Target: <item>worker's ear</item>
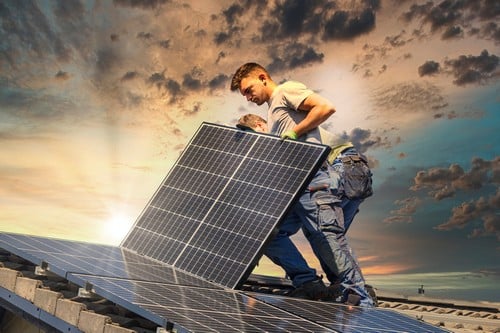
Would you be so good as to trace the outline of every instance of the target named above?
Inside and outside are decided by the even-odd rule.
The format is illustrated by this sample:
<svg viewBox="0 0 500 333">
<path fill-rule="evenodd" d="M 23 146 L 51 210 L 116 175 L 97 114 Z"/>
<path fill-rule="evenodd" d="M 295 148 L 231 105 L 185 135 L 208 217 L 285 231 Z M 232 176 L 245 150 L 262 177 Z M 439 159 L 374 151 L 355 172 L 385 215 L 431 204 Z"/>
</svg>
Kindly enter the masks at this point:
<svg viewBox="0 0 500 333">
<path fill-rule="evenodd" d="M 266 78 L 265 74 L 261 73 L 263 74 L 261 74 L 257 77 L 259 77 L 259 80 L 263 81 L 263 83 Z"/>
</svg>

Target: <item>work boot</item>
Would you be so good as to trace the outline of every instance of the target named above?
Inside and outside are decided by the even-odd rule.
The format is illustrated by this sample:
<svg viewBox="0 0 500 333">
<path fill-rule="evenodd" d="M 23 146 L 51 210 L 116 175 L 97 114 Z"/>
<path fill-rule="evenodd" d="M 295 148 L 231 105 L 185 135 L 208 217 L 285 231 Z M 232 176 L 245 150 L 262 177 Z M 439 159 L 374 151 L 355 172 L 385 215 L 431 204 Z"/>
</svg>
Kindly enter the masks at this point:
<svg viewBox="0 0 500 333">
<path fill-rule="evenodd" d="M 337 302 L 341 302 L 343 297 L 343 290 L 344 290 L 343 286 L 339 283 L 333 283 L 328 286 L 328 301 Z"/>
<path fill-rule="evenodd" d="M 362 301 L 362 298 L 353 290 L 348 290 L 346 295 L 344 295 L 344 288 L 340 282 L 336 282 L 331 284 L 328 288 L 329 292 L 328 301 L 343 303 L 347 305 L 352 305 L 357 306 L 366 303 L 366 301 Z M 376 294 L 374 288 L 370 285 L 365 285 L 366 290 L 372 299 L 374 306 L 377 306 L 377 301 Z"/>
<path fill-rule="evenodd" d="M 296 288 L 287 294 L 287 296 L 306 299 L 311 300 L 323 300 L 329 298 L 329 293 L 328 289 L 325 285 L 321 278 L 318 277 L 314 280 L 306 282 L 300 286 Z"/>
<path fill-rule="evenodd" d="M 334 302 L 342 303 L 348 305 L 359 305 L 361 297 L 351 290 L 348 291 L 347 297 L 345 297 L 344 292 L 344 288 L 340 282 L 335 282 L 328 287 L 329 293 L 328 300 Z"/>
<path fill-rule="evenodd" d="M 354 293 L 349 293 L 347 299 L 345 303 L 347 305 L 357 306 L 360 305 L 361 298 L 362 297 Z"/>
</svg>

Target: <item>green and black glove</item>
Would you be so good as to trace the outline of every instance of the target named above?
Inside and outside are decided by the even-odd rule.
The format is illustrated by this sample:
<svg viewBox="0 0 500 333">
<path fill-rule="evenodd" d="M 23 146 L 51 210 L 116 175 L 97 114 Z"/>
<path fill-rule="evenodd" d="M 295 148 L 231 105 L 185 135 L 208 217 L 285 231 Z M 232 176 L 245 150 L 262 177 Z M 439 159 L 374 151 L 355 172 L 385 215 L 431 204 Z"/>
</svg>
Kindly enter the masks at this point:
<svg viewBox="0 0 500 333">
<path fill-rule="evenodd" d="M 298 136 L 296 132 L 292 130 L 288 130 L 288 131 L 283 132 L 280 137 L 281 137 L 282 141 L 287 140 L 285 139 L 297 140 L 298 138 Z"/>
</svg>

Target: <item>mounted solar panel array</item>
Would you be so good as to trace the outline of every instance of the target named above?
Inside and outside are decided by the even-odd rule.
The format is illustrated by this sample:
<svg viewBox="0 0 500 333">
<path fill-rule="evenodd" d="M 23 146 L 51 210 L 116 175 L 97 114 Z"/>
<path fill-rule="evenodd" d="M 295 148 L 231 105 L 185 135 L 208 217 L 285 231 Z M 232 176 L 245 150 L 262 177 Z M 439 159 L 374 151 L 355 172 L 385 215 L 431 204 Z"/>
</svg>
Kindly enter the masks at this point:
<svg viewBox="0 0 500 333">
<path fill-rule="evenodd" d="M 92 277 L 81 275 L 73 275 L 75 281 L 91 283 L 99 294 L 161 325 L 166 325 L 163 318 L 169 318 L 177 331 L 196 332 L 325 332 L 360 333 L 406 333 L 410 332 L 429 333 L 440 333 L 448 331 L 387 309 L 354 307 L 333 303 L 311 301 L 281 296 L 254 293 L 223 289 L 196 288 L 151 282 L 127 280 L 103 277 Z"/>
<path fill-rule="evenodd" d="M 137 254 L 121 247 L 99 244 L 16 234 L 0 233 L 0 247 L 41 267 L 46 266 L 50 272 L 69 279 L 69 273 L 79 273 L 97 276 L 112 277 L 134 280 L 134 279 L 155 282 L 181 284 L 181 285 L 214 288 L 214 284 L 193 275 L 177 270 L 173 267 Z"/>
<path fill-rule="evenodd" d="M 446 332 L 395 313 L 376 309 L 365 310 L 338 305 L 243 292 L 234 290 L 244 283 L 276 228 L 327 155 L 328 147 L 293 141 L 284 141 L 272 136 L 248 132 L 204 122 L 164 180 L 120 246 L 111 246 L 32 236 L 0 233 L 0 247 L 69 280 L 83 287 L 91 287 L 94 292 L 166 328 L 172 328 L 180 332 L 406 332 L 409 324 L 419 328 L 419 332 Z"/>
<path fill-rule="evenodd" d="M 291 314 L 234 290 L 222 289 L 197 288 L 175 285 L 141 281 L 135 281 L 103 277 L 92 277 L 81 275 L 75 275 L 74 279 L 80 279 L 81 283 L 86 282 L 91 284 L 97 293 L 102 294 L 109 300 L 119 303 L 146 318 L 162 326 L 167 325 L 164 318 L 168 318 L 174 324 L 177 331 L 200 332 L 336 332 L 293 314 Z"/>
<path fill-rule="evenodd" d="M 244 282 L 260 256 L 263 246 L 293 203 L 298 193 L 303 190 L 328 153 L 328 147 L 293 141 L 281 141 L 278 137 L 246 132 L 237 129 L 208 124 L 204 124 L 198 131 L 165 179 L 123 242 L 123 247 L 226 287 L 234 288 Z"/>
<path fill-rule="evenodd" d="M 246 293 L 250 296 L 287 312 L 301 316 L 324 327 L 338 332 L 349 333 L 361 332 L 364 333 L 378 333 L 389 332 L 394 333 L 413 332 L 426 333 L 449 332 L 441 328 L 434 326 L 428 323 L 409 317 L 388 309 L 355 307 L 326 302 L 316 302 L 287 297 L 253 293 Z"/>
</svg>

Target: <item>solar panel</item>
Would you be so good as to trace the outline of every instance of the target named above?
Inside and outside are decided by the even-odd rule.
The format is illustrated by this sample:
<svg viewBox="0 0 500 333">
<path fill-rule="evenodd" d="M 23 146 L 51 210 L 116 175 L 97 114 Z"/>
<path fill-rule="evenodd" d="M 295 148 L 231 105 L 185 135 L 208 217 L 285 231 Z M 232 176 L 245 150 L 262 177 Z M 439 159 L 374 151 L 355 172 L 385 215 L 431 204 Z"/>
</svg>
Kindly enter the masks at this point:
<svg viewBox="0 0 500 333">
<path fill-rule="evenodd" d="M 16 234 L 0 233 L 0 247 L 37 265 L 48 264 L 49 271 L 62 277 L 67 277 L 69 273 L 78 273 L 149 281 L 162 282 L 204 287 L 214 287 L 214 285 L 200 278 L 177 269 L 173 267 L 140 255 L 120 247 L 99 244 Z"/>
<path fill-rule="evenodd" d="M 224 286 L 234 288 L 240 287 L 252 270 L 261 254 L 262 248 L 295 200 L 310 180 L 328 153 L 329 147 L 296 141 L 281 141 L 279 137 L 249 132 L 214 124 L 203 123 L 195 134 L 142 213 L 121 245 L 126 248 Z"/>
<path fill-rule="evenodd" d="M 443 329 L 387 309 L 354 307 L 334 303 L 310 301 L 301 299 L 272 295 L 237 291 L 228 289 L 197 288 L 161 283 L 71 274 L 70 280 L 81 285 L 90 283 L 96 293 L 133 311 L 163 327 L 174 324 L 176 329 L 188 332 L 300 332 L 385 333 L 407 333 L 411 332 L 428 333 L 441 333 L 449 331 Z"/>
<path fill-rule="evenodd" d="M 393 312 L 376 309 L 349 308 L 340 305 L 243 292 L 220 287 L 237 288 L 250 273 L 264 246 L 328 153 L 328 147 L 294 141 L 284 141 L 268 135 L 246 132 L 218 125 L 203 123 L 119 247 L 32 236 L 0 233 L 0 247 L 35 263 L 47 263 L 52 271 L 81 286 L 91 285 L 96 293 L 166 328 L 173 328 L 179 332 L 444 332 L 445 331 Z"/>
<path fill-rule="evenodd" d="M 95 292 L 150 320 L 163 327 L 172 327 L 178 332 L 322 332 L 337 332 L 296 315 L 292 314 L 236 291 L 228 289 L 220 289 L 198 288 L 142 281 L 137 281 L 72 274 L 69 279 L 78 284 L 90 283 Z"/>
<path fill-rule="evenodd" d="M 324 302 L 317 302 L 281 296 L 252 293 L 245 293 L 248 295 L 290 313 L 299 315 L 322 326 L 327 327 L 333 330 L 345 333 L 363 332 L 370 333 L 382 333 L 386 332 L 397 333 L 412 332 L 427 333 L 450 332 L 443 329 L 393 311 L 388 309 L 355 307 L 340 304 Z"/>
</svg>

